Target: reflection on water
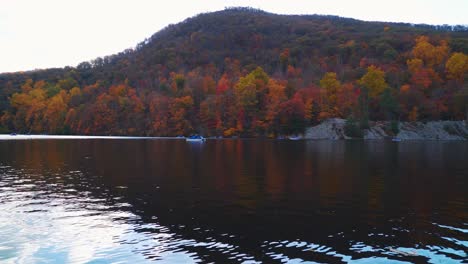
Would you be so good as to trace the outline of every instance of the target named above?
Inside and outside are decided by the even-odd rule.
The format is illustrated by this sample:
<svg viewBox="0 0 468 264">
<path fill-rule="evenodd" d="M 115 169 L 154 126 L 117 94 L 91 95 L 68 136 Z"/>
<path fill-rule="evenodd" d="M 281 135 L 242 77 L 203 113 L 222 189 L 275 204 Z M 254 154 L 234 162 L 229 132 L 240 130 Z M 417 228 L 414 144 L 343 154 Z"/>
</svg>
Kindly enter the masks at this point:
<svg viewBox="0 0 468 264">
<path fill-rule="evenodd" d="M 467 199 L 468 181 L 468 144 L 457 142 L 386 142 L 213 140 L 200 145 L 177 140 L 74 139 L 57 140 L 0 141 L 0 263 L 35 263 L 43 261 L 78 263 L 90 262 L 139 263 L 154 261 L 166 263 L 214 262 L 218 263 L 235 262 L 294 262 L 309 261 L 322 263 L 363 262 L 375 263 L 392 261 L 403 262 L 460 263 L 467 260 L 468 207 Z"/>
</svg>

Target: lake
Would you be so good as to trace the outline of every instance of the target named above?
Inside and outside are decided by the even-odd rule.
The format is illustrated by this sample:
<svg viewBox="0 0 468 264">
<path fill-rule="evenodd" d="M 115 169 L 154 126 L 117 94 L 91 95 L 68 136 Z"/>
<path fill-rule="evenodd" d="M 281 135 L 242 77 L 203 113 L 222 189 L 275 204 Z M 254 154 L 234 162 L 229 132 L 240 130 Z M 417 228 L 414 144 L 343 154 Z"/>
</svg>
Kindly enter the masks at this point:
<svg viewBox="0 0 468 264">
<path fill-rule="evenodd" d="M 427 141 L 414 142 L 356 141 L 209 140 L 204 143 L 190 143 L 176 139 L 66 138 L 49 139 L 45 138 L 32 140 L 0 140 L 0 263 L 206 263 L 344 263 L 466 263 L 468 246 L 468 143 Z"/>
</svg>

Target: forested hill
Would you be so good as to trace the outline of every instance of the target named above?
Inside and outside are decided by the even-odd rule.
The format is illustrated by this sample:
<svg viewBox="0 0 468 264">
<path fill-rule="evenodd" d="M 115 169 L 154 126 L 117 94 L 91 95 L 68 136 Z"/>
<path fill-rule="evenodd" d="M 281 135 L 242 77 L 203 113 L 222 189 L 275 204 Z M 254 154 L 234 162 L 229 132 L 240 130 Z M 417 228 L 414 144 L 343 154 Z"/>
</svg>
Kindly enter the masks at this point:
<svg viewBox="0 0 468 264">
<path fill-rule="evenodd" d="M 75 67 L 0 74 L 0 105 L 2 130 L 37 133 L 61 133 L 141 135 L 174 135 L 196 133 L 230 136 L 234 135 L 251 136 L 285 134 L 299 132 L 307 126 L 331 117 L 340 117 L 358 121 L 361 128 L 367 127 L 368 120 L 411 120 L 464 119 L 468 109 L 467 73 L 468 69 L 468 28 L 463 26 L 436 26 L 362 21 L 332 16 L 308 15 L 278 15 L 247 8 L 231 8 L 223 11 L 202 14 L 175 25 L 171 25 L 131 49 L 115 55 L 84 62 Z"/>
</svg>

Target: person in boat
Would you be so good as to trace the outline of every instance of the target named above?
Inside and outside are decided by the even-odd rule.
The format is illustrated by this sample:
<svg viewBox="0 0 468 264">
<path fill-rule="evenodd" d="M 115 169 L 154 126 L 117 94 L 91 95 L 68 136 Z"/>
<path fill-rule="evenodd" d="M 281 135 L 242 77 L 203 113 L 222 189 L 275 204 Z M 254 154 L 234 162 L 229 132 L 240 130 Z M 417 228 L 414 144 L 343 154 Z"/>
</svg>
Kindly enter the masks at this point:
<svg viewBox="0 0 468 264">
<path fill-rule="evenodd" d="M 206 139 L 202 136 L 198 135 L 193 135 L 189 137 L 186 139 L 189 141 L 203 141 Z"/>
</svg>

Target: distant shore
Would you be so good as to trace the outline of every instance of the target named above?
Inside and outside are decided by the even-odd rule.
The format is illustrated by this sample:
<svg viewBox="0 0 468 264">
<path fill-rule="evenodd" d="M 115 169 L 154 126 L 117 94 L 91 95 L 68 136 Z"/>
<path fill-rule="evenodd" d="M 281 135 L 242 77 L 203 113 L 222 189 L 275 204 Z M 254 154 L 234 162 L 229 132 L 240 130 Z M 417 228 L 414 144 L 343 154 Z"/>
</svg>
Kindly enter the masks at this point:
<svg viewBox="0 0 468 264">
<path fill-rule="evenodd" d="M 0 134 L 0 140 L 22 140 L 45 139 L 178 139 L 175 137 L 153 137 L 133 136 L 103 136 L 81 135 L 38 135 L 16 134 Z"/>
<path fill-rule="evenodd" d="M 400 122 L 398 126 L 399 131 L 396 135 L 388 130 L 389 122 L 385 121 L 370 122 L 370 129 L 364 129 L 361 139 L 366 140 L 383 140 L 396 138 L 400 140 L 459 140 L 464 141 L 468 140 L 468 122 L 464 121 L 440 121 L 418 122 Z M 311 140 L 339 140 L 356 139 L 346 134 L 346 120 L 337 118 L 331 118 L 315 126 L 307 128 L 304 134 L 300 136 L 290 137 L 284 137 L 276 138 L 283 140 L 292 139 L 296 140 L 300 139 Z M 0 134 L 0 140 L 22 140 L 45 139 L 171 139 L 184 140 L 185 137 L 138 136 L 108 136 L 86 135 L 39 135 L 17 134 Z M 229 138 L 211 137 L 207 137 L 207 139 L 243 139 L 236 137 Z"/>
</svg>

